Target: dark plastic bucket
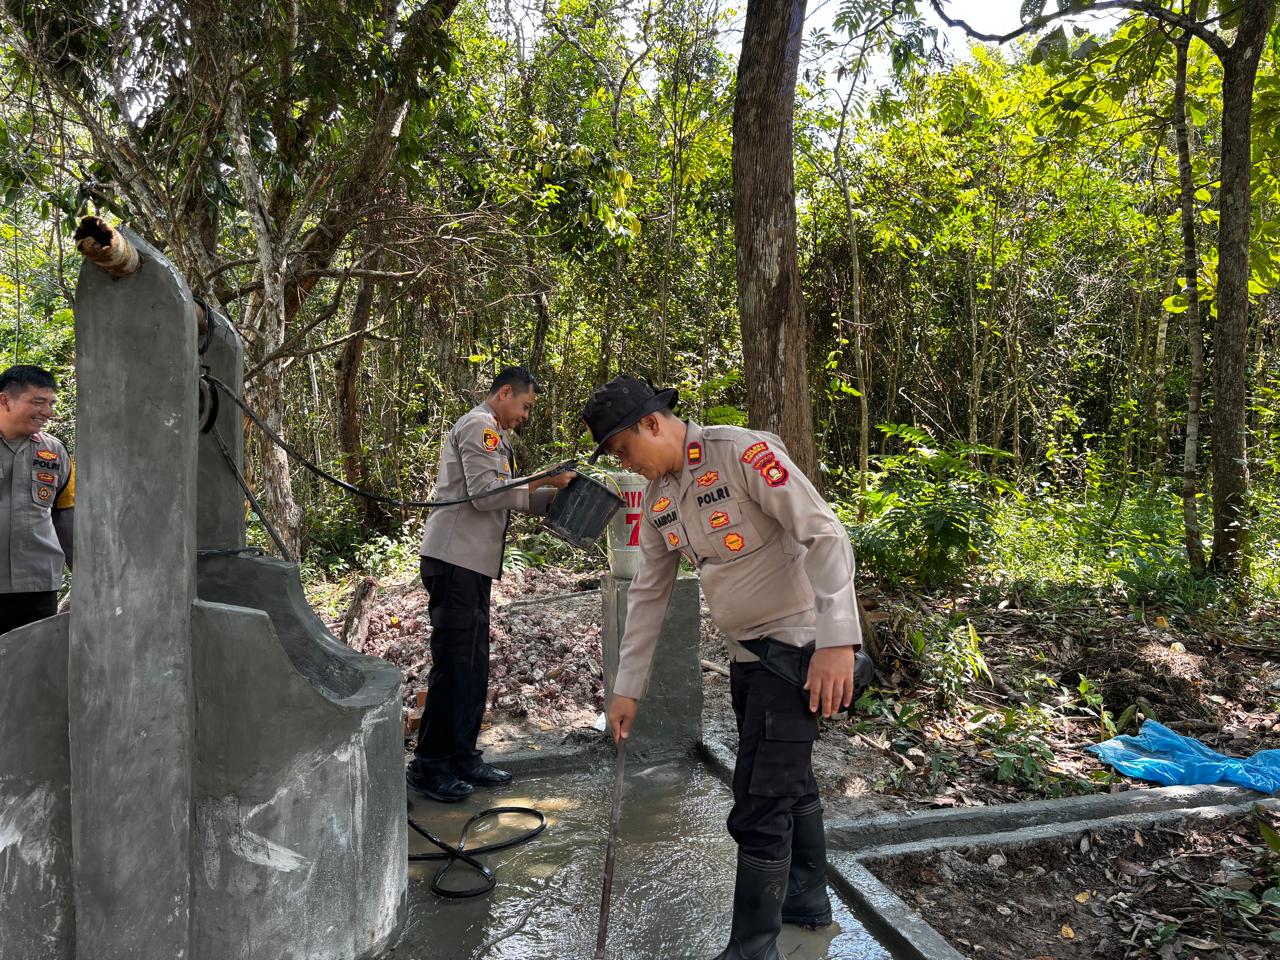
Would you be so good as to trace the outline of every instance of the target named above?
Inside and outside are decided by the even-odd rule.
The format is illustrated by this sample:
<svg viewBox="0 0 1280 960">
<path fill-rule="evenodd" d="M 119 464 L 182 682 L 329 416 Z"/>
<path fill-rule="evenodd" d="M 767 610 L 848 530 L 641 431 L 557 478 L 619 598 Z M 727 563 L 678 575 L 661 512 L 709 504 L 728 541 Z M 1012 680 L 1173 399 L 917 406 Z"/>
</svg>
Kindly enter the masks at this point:
<svg viewBox="0 0 1280 960">
<path fill-rule="evenodd" d="M 611 516 L 625 504 L 621 497 L 600 482 L 580 473 L 555 497 L 543 523 L 547 530 L 571 545 L 585 549 L 593 545 L 604 532 Z"/>
</svg>

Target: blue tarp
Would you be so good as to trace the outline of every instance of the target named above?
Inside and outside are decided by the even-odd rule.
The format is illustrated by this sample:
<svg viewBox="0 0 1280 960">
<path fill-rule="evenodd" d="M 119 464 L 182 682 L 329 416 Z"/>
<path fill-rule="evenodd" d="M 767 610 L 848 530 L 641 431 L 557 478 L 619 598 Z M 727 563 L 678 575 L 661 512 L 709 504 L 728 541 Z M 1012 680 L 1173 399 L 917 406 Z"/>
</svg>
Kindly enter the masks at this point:
<svg viewBox="0 0 1280 960">
<path fill-rule="evenodd" d="M 1280 790 L 1280 749 L 1261 751 L 1246 759 L 1229 757 L 1212 750 L 1196 739 L 1181 735 L 1153 720 L 1146 720 L 1137 736 L 1121 736 L 1086 748 L 1125 775 L 1168 785 L 1214 784 L 1226 781 L 1270 794 Z"/>
</svg>

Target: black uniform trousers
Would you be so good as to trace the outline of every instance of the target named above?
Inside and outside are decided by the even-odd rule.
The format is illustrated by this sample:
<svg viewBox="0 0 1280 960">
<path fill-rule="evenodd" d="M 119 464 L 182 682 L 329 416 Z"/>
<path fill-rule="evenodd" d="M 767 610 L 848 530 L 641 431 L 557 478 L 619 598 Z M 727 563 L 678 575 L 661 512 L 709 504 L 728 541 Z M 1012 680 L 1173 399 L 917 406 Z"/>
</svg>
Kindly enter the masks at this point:
<svg viewBox="0 0 1280 960">
<path fill-rule="evenodd" d="M 489 670 L 489 638 L 491 578 L 474 571 L 438 560 L 423 557 L 421 565 L 424 584 L 429 596 L 428 611 L 433 629 L 431 639 L 432 664 L 428 680 L 428 694 L 415 751 L 415 765 L 424 776 L 454 774 L 475 768 L 482 754 L 475 748 L 487 702 Z"/>
<path fill-rule="evenodd" d="M 53 616 L 57 613 L 57 591 L 38 591 L 32 592 L 0 593 L 0 633 L 4 633 L 33 622 Z"/>
<path fill-rule="evenodd" d="M 740 739 L 733 781 L 734 802 L 726 827 L 744 853 L 766 860 L 782 860 L 791 854 L 793 808 L 802 807 L 819 799 L 811 764 L 812 749 L 818 733 L 817 716 L 808 710 L 809 694 L 756 662 L 731 662 L 731 695 Z"/>
</svg>

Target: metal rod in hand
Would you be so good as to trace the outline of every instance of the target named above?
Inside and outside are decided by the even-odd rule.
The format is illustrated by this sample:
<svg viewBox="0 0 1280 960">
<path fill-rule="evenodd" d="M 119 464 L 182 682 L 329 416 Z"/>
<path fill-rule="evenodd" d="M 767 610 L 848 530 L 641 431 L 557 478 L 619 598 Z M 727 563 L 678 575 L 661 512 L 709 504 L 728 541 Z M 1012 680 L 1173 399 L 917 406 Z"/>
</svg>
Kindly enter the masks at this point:
<svg viewBox="0 0 1280 960">
<path fill-rule="evenodd" d="M 605 954 L 616 850 L 620 818 L 626 756 L 628 740 L 623 737 L 617 745 L 615 780 L 603 884 L 596 950 L 594 960 L 605 960 Z"/>
</svg>

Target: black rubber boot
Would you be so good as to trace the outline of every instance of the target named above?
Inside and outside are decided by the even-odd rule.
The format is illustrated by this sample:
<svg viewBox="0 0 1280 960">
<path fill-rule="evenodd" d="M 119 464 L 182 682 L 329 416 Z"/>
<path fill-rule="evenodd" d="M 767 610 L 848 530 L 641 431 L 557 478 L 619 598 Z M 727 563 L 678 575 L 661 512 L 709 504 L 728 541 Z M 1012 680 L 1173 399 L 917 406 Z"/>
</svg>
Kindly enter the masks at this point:
<svg viewBox="0 0 1280 960">
<path fill-rule="evenodd" d="M 786 890 L 790 858 L 776 861 L 760 859 L 744 853 L 740 848 L 738 855 L 730 944 L 714 960 L 781 960 L 777 948 L 777 938 L 781 930 L 781 909 Z"/>
<path fill-rule="evenodd" d="M 787 893 L 781 913 L 783 923 L 815 929 L 829 926 L 832 921 L 832 912 L 826 884 L 826 847 L 821 802 L 816 800 L 804 807 L 793 809 L 792 850 Z"/>
</svg>

